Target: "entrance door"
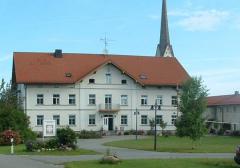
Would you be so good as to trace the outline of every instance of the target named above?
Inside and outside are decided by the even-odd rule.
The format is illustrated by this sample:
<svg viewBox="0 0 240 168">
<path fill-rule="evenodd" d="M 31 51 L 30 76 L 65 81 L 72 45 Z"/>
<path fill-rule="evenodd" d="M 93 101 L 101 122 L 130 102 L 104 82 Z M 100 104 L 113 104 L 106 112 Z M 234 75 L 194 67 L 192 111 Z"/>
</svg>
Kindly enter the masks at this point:
<svg viewBox="0 0 240 168">
<path fill-rule="evenodd" d="M 105 109 L 112 109 L 112 95 L 105 95 Z"/>
<path fill-rule="evenodd" d="M 108 124 L 109 126 L 108 121 L 108 117 L 104 117 L 103 120 L 103 129 L 104 131 L 108 131 Z"/>
<path fill-rule="evenodd" d="M 109 131 L 113 131 L 113 117 L 109 117 L 108 120 L 108 129 Z"/>
</svg>

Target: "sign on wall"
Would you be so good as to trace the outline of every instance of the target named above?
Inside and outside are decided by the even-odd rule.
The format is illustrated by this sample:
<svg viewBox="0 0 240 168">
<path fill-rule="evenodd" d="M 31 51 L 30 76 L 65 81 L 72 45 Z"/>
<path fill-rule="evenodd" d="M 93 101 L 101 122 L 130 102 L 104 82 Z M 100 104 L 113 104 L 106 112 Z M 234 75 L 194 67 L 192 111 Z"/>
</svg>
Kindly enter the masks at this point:
<svg viewBox="0 0 240 168">
<path fill-rule="evenodd" d="M 43 123 L 43 136 L 45 137 L 49 137 L 56 136 L 56 121 L 54 120 L 44 120 Z"/>
</svg>

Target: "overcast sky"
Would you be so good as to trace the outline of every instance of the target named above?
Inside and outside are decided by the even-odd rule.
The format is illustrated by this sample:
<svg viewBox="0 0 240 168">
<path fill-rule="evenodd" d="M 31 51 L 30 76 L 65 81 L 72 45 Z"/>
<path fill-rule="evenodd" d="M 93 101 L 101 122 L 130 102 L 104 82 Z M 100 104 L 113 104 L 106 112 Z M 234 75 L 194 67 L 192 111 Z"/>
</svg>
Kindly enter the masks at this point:
<svg viewBox="0 0 240 168">
<path fill-rule="evenodd" d="M 4 78 L 8 81 L 11 77 L 12 65 L 12 56 L 14 51 L 52 52 L 54 49 L 59 48 L 66 52 L 89 53 L 102 53 L 104 45 L 100 39 L 106 35 L 111 41 L 108 49 L 111 54 L 118 54 L 152 56 L 155 54 L 157 44 L 159 40 L 161 8 L 161 0 L 123 0 L 119 1 L 113 0 L 0 0 L 0 78 Z M 209 90 L 210 95 L 232 94 L 236 90 L 240 90 L 240 0 L 168 0 L 169 25 L 171 40 L 175 55 L 191 76 L 202 76 L 205 84 Z"/>
</svg>

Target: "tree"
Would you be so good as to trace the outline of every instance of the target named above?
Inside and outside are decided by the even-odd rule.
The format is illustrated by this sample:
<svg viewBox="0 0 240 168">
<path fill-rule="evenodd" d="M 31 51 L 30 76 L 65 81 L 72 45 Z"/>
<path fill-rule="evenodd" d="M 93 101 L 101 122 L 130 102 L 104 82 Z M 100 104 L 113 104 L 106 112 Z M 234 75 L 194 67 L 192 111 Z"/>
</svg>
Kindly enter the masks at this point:
<svg viewBox="0 0 240 168">
<path fill-rule="evenodd" d="M 167 123 L 162 120 L 160 120 L 160 126 L 162 130 L 162 134 L 163 136 L 163 132 L 167 125 Z"/>
<path fill-rule="evenodd" d="M 20 101 L 17 98 L 17 93 L 15 89 L 12 88 L 10 84 L 6 84 L 3 78 L 0 84 L 0 132 L 2 132 L 9 129 L 19 132 L 23 140 L 32 139 L 36 138 L 34 133 L 33 133 L 29 127 L 29 119 L 27 115 L 25 114 L 20 105 Z"/>
<path fill-rule="evenodd" d="M 155 119 L 149 119 L 149 122 L 150 130 L 153 131 L 155 124 Z"/>
<path fill-rule="evenodd" d="M 192 141 L 193 142 L 199 140 L 206 132 L 206 128 L 205 123 L 203 117 L 202 117 L 207 105 L 207 90 L 203 84 L 202 79 L 197 77 L 192 77 L 183 84 L 180 99 L 180 111 L 182 114 L 177 120 L 176 124 L 177 130 L 176 129 L 177 136 L 184 137 L 189 137 Z"/>
</svg>

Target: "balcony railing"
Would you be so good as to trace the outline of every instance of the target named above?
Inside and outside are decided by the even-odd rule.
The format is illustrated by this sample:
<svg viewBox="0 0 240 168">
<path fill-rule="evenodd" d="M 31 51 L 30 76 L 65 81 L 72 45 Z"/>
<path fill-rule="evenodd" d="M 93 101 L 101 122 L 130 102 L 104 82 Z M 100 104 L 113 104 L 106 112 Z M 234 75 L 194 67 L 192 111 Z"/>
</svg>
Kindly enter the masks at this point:
<svg viewBox="0 0 240 168">
<path fill-rule="evenodd" d="M 108 103 L 106 104 L 99 104 L 99 112 L 118 112 L 120 109 L 120 104 L 116 104 Z"/>
</svg>

